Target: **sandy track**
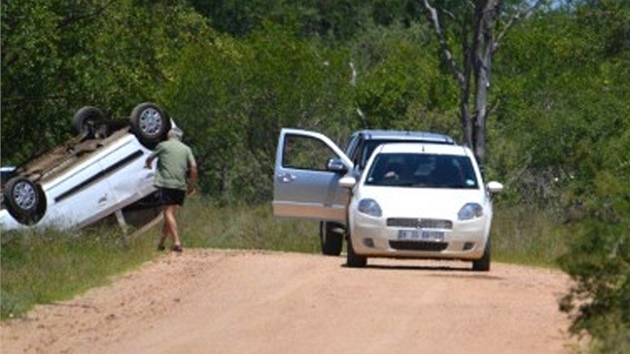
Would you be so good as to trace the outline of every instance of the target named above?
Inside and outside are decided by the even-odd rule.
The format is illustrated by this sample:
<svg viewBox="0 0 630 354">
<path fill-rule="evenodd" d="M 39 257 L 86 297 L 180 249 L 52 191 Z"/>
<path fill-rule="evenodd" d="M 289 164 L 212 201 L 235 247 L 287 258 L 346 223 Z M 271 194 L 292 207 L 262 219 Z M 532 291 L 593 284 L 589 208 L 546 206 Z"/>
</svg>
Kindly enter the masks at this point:
<svg viewBox="0 0 630 354">
<path fill-rule="evenodd" d="M 95 289 L 71 301 L 38 307 L 25 318 L 2 324 L 1 353 L 125 353 L 142 354 L 171 353 L 499 353 L 566 353 L 568 319 L 557 310 L 557 300 L 567 290 L 568 280 L 561 272 L 495 263 L 490 273 L 470 272 L 468 263 L 387 260 L 371 259 L 367 269 L 346 269 L 343 257 L 262 252 L 187 250 L 181 255 L 169 254 L 113 281 L 112 285 Z"/>
</svg>

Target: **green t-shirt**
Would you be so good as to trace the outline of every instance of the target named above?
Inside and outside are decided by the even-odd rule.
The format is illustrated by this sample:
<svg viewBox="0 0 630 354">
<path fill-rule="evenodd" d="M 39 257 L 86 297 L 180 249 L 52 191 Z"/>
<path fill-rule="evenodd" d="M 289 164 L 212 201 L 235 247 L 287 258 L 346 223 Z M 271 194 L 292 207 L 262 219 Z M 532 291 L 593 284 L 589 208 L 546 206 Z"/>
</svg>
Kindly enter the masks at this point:
<svg viewBox="0 0 630 354">
<path fill-rule="evenodd" d="M 154 182 L 155 186 L 175 189 L 186 190 L 188 173 L 189 168 L 197 164 L 190 148 L 179 140 L 173 138 L 166 141 L 160 142 L 150 156 L 158 158 L 157 172 Z"/>
</svg>

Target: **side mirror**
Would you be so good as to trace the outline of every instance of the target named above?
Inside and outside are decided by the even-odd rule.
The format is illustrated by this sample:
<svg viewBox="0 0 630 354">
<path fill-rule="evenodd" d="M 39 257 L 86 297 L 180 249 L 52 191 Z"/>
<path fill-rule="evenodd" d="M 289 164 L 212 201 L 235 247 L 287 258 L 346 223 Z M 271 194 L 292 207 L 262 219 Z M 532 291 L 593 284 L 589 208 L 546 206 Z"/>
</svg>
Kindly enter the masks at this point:
<svg viewBox="0 0 630 354">
<path fill-rule="evenodd" d="M 487 190 L 492 194 L 494 194 L 501 193 L 503 190 L 503 186 L 501 183 L 494 181 L 490 181 L 492 182 L 488 182 L 486 186 Z"/>
<path fill-rule="evenodd" d="M 327 170 L 330 171 L 341 174 L 343 174 L 347 173 L 348 169 L 342 162 L 340 159 L 339 159 L 332 158 L 328 160 L 326 167 Z"/>
<path fill-rule="evenodd" d="M 344 188 L 351 189 L 356 185 L 357 180 L 352 176 L 344 176 L 338 181 L 339 185 Z"/>
</svg>

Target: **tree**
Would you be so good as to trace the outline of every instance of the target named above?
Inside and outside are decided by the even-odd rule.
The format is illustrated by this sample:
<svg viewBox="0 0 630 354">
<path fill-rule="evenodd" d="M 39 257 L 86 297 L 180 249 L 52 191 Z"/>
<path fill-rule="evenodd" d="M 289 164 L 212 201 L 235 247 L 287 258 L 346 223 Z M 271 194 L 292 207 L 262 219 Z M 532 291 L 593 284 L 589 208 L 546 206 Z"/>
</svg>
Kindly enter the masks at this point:
<svg viewBox="0 0 630 354">
<path fill-rule="evenodd" d="M 271 25 L 238 39 L 225 35 L 218 35 L 210 42 L 203 42 L 186 48 L 173 68 L 174 80 L 165 93 L 165 98 L 196 151 L 200 165 L 202 191 L 223 203 L 233 204 L 268 201 L 272 193 L 271 185 L 278 132 L 283 127 L 296 127 L 321 131 L 331 136 L 337 134 L 347 137 L 352 113 L 350 104 L 348 58 L 344 52 L 332 51 L 316 42 L 299 38 L 295 33 L 277 25 Z"/>
<path fill-rule="evenodd" d="M 561 299 L 560 308 L 572 318 L 571 334 L 587 334 L 593 341 L 593 353 L 630 353 L 630 230 L 630 107 L 630 91 L 627 84 L 630 80 L 630 3 L 618 1 L 574 2 L 574 7 L 548 11 L 512 30 L 495 63 L 495 70 L 501 75 L 496 81 L 501 103 L 495 114 L 500 132 L 493 142 L 493 149 L 500 147 L 501 152 L 490 157 L 498 165 L 502 165 L 511 190 L 520 195 L 517 202 L 520 209 L 532 204 L 544 208 L 546 213 L 563 221 L 562 229 L 570 236 L 566 241 L 567 252 L 559 259 L 559 265 L 573 280 L 569 292 Z M 492 128 L 488 134 L 496 134 Z"/>
<path fill-rule="evenodd" d="M 101 107 L 110 117 L 128 116 L 134 105 L 146 100 L 159 100 L 158 93 L 171 79 L 167 67 L 178 59 L 178 51 L 189 43 L 204 38 L 208 30 L 204 20 L 187 5 L 185 0 L 144 1 L 126 0 L 96 0 L 82 1 L 79 7 L 75 1 L 48 0 L 2 1 L 1 26 L 2 74 L 1 78 L 2 128 L 2 163 L 17 165 L 70 137 L 71 116 L 84 105 Z"/>
<path fill-rule="evenodd" d="M 436 42 L 432 41 L 432 29 L 426 24 L 416 23 L 410 26 L 398 24 L 387 27 L 372 26 L 352 42 L 352 68 L 354 75 L 353 82 L 356 105 L 361 113 L 357 115 L 356 128 L 422 130 L 434 131 L 458 137 L 459 133 L 459 125 L 451 123 L 452 115 L 447 113 L 451 106 L 455 91 L 450 78 L 439 74 L 439 59 L 435 57 Z"/>
<path fill-rule="evenodd" d="M 492 58 L 507 30 L 519 20 L 529 17 L 545 0 L 524 1 L 520 4 L 508 6 L 506 10 L 512 14 L 502 12 L 504 8 L 502 0 L 478 0 L 466 2 L 443 0 L 437 1 L 423 0 L 439 42 L 444 62 L 457 82 L 459 89 L 459 113 L 465 142 L 473 151 L 478 160 L 483 163 L 485 157 L 486 123 L 490 110 L 488 102 L 491 80 Z M 453 44 L 458 42 L 455 38 L 459 38 L 460 52 L 454 51 Z M 459 54 L 459 61 L 455 58 Z"/>
</svg>

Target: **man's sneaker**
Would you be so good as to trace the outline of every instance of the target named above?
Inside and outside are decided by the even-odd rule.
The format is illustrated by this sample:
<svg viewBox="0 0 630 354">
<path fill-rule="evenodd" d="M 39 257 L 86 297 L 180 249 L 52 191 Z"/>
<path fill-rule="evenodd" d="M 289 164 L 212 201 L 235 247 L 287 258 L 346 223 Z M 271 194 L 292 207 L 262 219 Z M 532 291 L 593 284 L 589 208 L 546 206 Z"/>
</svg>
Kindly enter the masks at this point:
<svg viewBox="0 0 630 354">
<path fill-rule="evenodd" d="M 165 245 L 160 244 L 160 245 L 157 246 L 157 250 L 160 251 L 164 251 L 166 249 Z"/>
<path fill-rule="evenodd" d="M 176 252 L 181 253 L 183 250 L 181 246 L 182 245 L 173 245 L 171 248 L 172 251 Z"/>
</svg>

